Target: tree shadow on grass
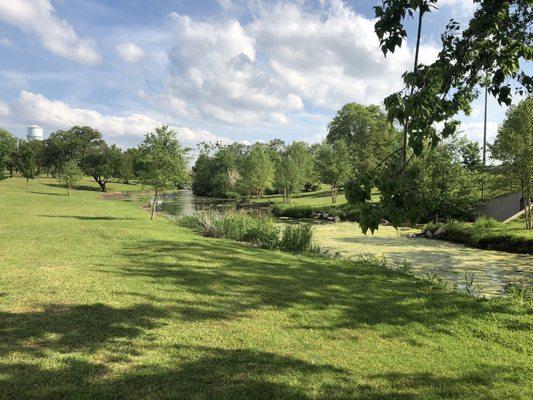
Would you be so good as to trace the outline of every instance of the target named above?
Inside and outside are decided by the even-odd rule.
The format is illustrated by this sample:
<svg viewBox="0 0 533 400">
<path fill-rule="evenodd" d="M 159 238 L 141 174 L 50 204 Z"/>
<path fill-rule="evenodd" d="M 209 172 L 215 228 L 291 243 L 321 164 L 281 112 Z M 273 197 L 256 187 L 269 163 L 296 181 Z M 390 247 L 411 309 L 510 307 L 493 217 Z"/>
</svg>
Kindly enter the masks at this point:
<svg viewBox="0 0 533 400">
<path fill-rule="evenodd" d="M 123 251 L 129 262 L 122 269 L 109 272 L 132 277 L 142 276 L 154 280 L 160 288 L 167 284 L 169 290 L 178 289 L 195 296 L 186 301 L 176 300 L 176 309 L 184 320 L 233 319 L 248 315 L 250 311 L 262 309 L 288 309 L 296 306 L 316 315 L 311 325 L 294 326 L 304 329 L 331 329 L 381 325 L 402 326 L 417 324 L 426 328 L 428 333 L 438 332 L 449 333 L 450 322 L 460 318 L 483 318 L 487 313 L 496 314 L 510 321 L 516 320 L 516 313 L 505 304 L 487 301 L 436 289 L 427 283 L 416 281 L 368 261 L 348 263 L 312 257 L 278 254 L 250 247 L 242 246 L 223 240 L 200 238 L 187 242 L 177 242 L 170 240 L 147 240 Z M 326 310 L 334 312 L 321 313 Z"/>
<path fill-rule="evenodd" d="M 102 192 L 102 191 L 99 187 L 95 186 L 86 185 L 80 184 L 82 185 L 78 185 L 74 186 L 75 191 L 76 190 L 91 191 Z M 56 188 L 64 188 L 63 184 L 59 183 L 40 183 L 43 185 Z"/>
<path fill-rule="evenodd" d="M 57 193 L 45 192 L 29 191 L 29 193 L 34 194 L 42 195 L 57 196 L 62 196 L 67 197 L 67 194 L 65 193 Z"/>
<path fill-rule="evenodd" d="M 146 304 L 137 304 L 129 308 L 116 308 L 102 304 L 65 305 L 47 304 L 37 311 L 19 312 L 15 313 L 5 312 L 0 312 L 0 356 L 5 356 L 11 353 L 27 353 L 33 355 L 45 354 L 49 350 L 64 353 L 75 351 L 93 352 L 117 340 L 129 340 L 141 335 L 145 332 L 158 326 L 158 320 L 168 315 L 170 311 L 164 308 Z"/>
<path fill-rule="evenodd" d="M 133 220 L 136 218 L 124 217 L 99 216 L 91 216 L 69 215 L 38 215 L 41 217 L 52 218 L 56 218 L 73 219 L 87 221 L 107 221 L 128 220 Z"/>
<path fill-rule="evenodd" d="M 254 399 L 258 400 L 283 399 L 319 400 L 334 399 L 344 400 L 353 399 L 379 400 L 384 399 L 465 399 L 496 398 L 495 391 L 502 382 L 512 383 L 506 392 L 507 397 L 519 397 L 524 394 L 524 381 L 518 377 L 527 377 L 527 369 L 521 367 L 513 368 L 497 365 L 482 365 L 471 368 L 457 375 L 446 373 L 441 374 L 388 372 L 376 375 L 356 374 L 327 364 L 315 363 L 267 352 L 244 349 L 228 349 L 201 346 L 170 347 L 166 350 L 173 355 L 167 364 L 133 364 L 128 368 L 113 372 L 113 365 L 98 363 L 75 357 L 66 357 L 52 368 L 23 363 L 0 363 L 0 394 L 1 398 L 32 399 L 72 398 L 81 399 L 207 399 Z"/>
</svg>

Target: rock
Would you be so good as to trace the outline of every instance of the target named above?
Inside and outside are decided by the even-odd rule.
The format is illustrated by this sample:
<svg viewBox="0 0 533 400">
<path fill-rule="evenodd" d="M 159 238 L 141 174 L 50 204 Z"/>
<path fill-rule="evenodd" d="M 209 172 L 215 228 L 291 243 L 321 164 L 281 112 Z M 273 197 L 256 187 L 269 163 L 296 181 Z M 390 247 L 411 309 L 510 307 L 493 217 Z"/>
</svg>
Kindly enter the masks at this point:
<svg viewBox="0 0 533 400">
<path fill-rule="evenodd" d="M 323 218 L 327 219 L 329 217 L 329 213 L 323 213 L 322 216 Z"/>
<path fill-rule="evenodd" d="M 408 233 L 407 238 L 418 238 L 418 235 L 414 233 L 410 233 L 412 234 L 409 234 Z"/>
<path fill-rule="evenodd" d="M 431 232 L 432 231 L 428 229 L 428 230 L 425 231 L 425 236 L 428 238 L 433 238 L 434 236 L 435 235 Z"/>
<path fill-rule="evenodd" d="M 380 224 L 386 226 L 390 224 L 390 222 L 389 221 L 385 219 L 381 219 Z"/>
<path fill-rule="evenodd" d="M 434 235 L 436 236 L 440 236 L 446 234 L 447 230 L 445 225 L 443 225 L 435 231 Z"/>
</svg>

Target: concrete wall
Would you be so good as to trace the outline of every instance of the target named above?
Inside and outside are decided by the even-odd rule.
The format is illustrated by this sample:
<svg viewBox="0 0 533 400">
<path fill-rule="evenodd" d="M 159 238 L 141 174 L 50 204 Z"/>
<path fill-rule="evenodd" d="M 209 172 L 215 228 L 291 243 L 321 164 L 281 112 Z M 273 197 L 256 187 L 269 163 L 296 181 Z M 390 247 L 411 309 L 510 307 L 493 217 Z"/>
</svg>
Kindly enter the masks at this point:
<svg viewBox="0 0 533 400">
<path fill-rule="evenodd" d="M 514 193 L 509 195 L 496 198 L 489 201 L 479 208 L 479 214 L 494 218 L 499 221 L 504 221 L 508 219 L 518 213 L 524 208 L 521 199 L 521 193 Z"/>
</svg>

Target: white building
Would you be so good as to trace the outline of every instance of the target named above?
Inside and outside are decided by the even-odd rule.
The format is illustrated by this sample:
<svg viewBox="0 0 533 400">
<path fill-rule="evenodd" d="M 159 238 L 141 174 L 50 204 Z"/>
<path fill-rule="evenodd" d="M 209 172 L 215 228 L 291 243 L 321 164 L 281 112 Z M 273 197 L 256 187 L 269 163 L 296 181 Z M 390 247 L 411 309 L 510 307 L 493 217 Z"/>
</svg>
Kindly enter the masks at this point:
<svg viewBox="0 0 533 400">
<path fill-rule="evenodd" d="M 28 141 L 35 140 L 43 140 L 43 129 L 40 127 L 36 125 L 32 125 L 27 128 L 27 139 Z"/>
</svg>

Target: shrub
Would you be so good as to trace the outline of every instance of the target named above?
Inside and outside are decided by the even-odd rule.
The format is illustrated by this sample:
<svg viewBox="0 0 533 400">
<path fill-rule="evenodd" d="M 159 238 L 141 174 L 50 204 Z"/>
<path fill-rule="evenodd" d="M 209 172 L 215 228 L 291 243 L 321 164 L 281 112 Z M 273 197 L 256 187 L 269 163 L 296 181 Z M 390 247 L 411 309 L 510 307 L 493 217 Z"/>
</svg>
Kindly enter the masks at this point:
<svg viewBox="0 0 533 400">
<path fill-rule="evenodd" d="M 280 243 L 280 247 L 284 250 L 294 252 L 298 252 L 311 251 L 313 244 L 313 228 L 311 224 L 304 224 L 290 225 L 290 224 L 285 226 Z"/>
<path fill-rule="evenodd" d="M 342 220 L 353 221 L 358 221 L 359 217 L 359 210 L 354 206 L 349 204 L 326 206 L 314 206 L 304 205 L 292 206 L 284 204 L 275 204 L 272 209 L 273 214 L 278 217 L 285 217 L 295 219 L 301 219 L 312 218 L 319 214 L 328 214 L 332 217 L 337 217 Z"/>
<path fill-rule="evenodd" d="M 271 249 L 279 247 L 280 229 L 271 218 L 254 218 L 248 214 L 242 213 L 230 212 L 223 214 L 215 212 L 198 212 L 191 215 L 181 217 L 176 221 L 179 225 L 198 230 L 205 236 L 210 237 L 221 237 L 233 240 L 252 243 L 260 247 Z"/>
<path fill-rule="evenodd" d="M 491 229 L 500 227 L 503 224 L 499 222 L 492 218 L 488 218 L 483 216 L 478 218 L 477 218 L 474 224 L 475 227 L 478 228 Z"/>
</svg>

